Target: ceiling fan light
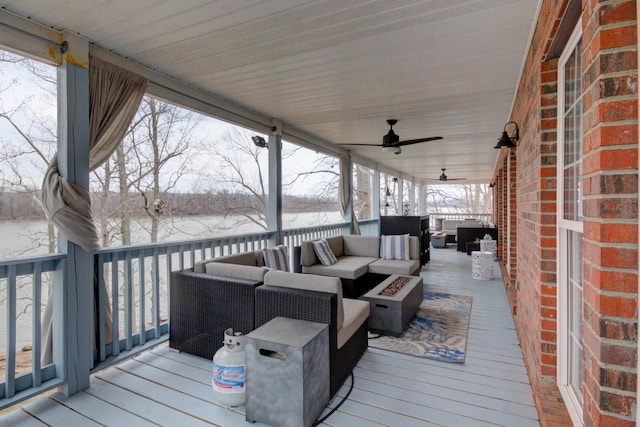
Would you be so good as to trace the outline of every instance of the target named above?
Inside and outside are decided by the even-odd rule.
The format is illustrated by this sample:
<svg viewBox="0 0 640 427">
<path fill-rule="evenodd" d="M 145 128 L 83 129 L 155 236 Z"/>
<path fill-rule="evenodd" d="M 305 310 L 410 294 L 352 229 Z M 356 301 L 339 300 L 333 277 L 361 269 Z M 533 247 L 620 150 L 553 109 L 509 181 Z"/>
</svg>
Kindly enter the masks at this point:
<svg viewBox="0 0 640 427">
<path fill-rule="evenodd" d="M 387 152 L 395 154 L 399 154 L 401 151 L 400 147 L 389 146 L 383 147 L 382 148 L 383 152 Z"/>
</svg>

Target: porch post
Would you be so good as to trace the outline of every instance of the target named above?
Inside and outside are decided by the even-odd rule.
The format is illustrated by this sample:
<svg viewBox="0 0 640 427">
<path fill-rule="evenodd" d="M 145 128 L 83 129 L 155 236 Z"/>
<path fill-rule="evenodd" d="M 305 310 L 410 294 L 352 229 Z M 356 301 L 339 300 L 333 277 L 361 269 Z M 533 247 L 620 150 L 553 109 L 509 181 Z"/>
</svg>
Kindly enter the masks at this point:
<svg viewBox="0 0 640 427">
<path fill-rule="evenodd" d="M 59 390 L 69 396 L 89 387 L 90 370 L 93 366 L 93 279 L 92 255 L 59 233 L 58 242 L 59 251 L 67 254 L 67 278 L 56 277 L 53 287 L 53 360 L 57 367 L 66 367 L 65 377 L 68 383 Z M 65 38 L 68 42 L 68 50 L 63 57 L 62 65 L 58 67 L 58 150 L 57 157 L 59 174 L 70 182 L 85 189 L 89 189 L 89 142 L 90 138 L 89 123 L 89 46 L 87 41 L 66 32 Z"/>
<path fill-rule="evenodd" d="M 268 231 L 272 233 L 269 242 L 269 246 L 275 246 L 283 243 L 282 215 L 282 134 L 281 121 L 274 119 L 273 124 L 275 130 L 269 136 L 268 147 L 269 163 L 268 161 L 269 175 L 269 180 L 268 185 L 269 189 L 268 196 Z"/>
<path fill-rule="evenodd" d="M 377 168 L 373 173 L 372 192 L 372 218 L 378 221 L 378 235 L 379 233 L 379 222 L 381 214 L 381 206 L 380 201 L 381 197 L 380 192 L 380 172 Z"/>
<path fill-rule="evenodd" d="M 418 212 L 419 214 L 424 213 L 426 212 L 424 200 L 425 198 L 425 185 L 422 181 L 418 187 Z"/>
<path fill-rule="evenodd" d="M 416 187 L 415 181 L 415 177 L 412 177 L 410 188 L 410 198 L 409 196 L 410 203 L 409 214 L 411 215 L 415 215 L 416 213 L 415 206 L 416 208 L 415 197 L 415 185 Z"/>
<path fill-rule="evenodd" d="M 397 209 L 396 214 L 399 215 L 403 215 L 404 211 L 403 201 L 404 197 L 403 192 L 404 194 L 404 179 L 402 178 L 398 178 L 398 191 L 396 203 Z"/>
</svg>

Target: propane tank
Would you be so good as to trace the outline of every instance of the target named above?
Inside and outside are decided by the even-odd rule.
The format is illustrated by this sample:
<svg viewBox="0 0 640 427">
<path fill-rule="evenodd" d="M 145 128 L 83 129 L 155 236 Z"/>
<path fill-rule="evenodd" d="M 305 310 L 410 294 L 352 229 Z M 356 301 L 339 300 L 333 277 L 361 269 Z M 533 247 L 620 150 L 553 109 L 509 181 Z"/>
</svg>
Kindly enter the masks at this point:
<svg viewBox="0 0 640 427">
<path fill-rule="evenodd" d="M 224 344 L 215 354 L 213 360 L 213 373 L 212 384 L 214 395 L 218 401 L 222 404 L 230 407 L 243 405 L 246 401 L 245 380 L 245 357 L 244 344 L 242 333 L 238 332 L 234 333 L 232 327 L 224 331 Z"/>
</svg>

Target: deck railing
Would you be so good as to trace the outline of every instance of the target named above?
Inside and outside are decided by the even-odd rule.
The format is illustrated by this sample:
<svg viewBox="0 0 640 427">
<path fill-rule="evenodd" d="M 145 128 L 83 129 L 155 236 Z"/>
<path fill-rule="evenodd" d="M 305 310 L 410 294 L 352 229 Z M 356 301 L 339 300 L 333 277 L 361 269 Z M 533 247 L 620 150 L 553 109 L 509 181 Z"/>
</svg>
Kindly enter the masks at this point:
<svg viewBox="0 0 640 427">
<path fill-rule="evenodd" d="M 66 274 L 66 254 L 20 258 L 0 261 L 0 306 L 6 315 L 0 324 L 0 335 L 4 332 L 5 338 L 0 355 L 4 354 L 5 358 L 3 364 L 0 386 L 0 409 L 64 384 L 65 380 L 59 375 L 64 370 L 57 370 L 53 364 L 42 365 L 41 357 L 44 350 L 41 346 L 41 328 L 44 308 L 49 297 L 49 291 L 54 274 L 64 278 Z M 23 334 L 32 334 L 31 344 L 26 346 L 31 348 L 31 361 L 18 359 L 17 355 L 29 353 L 17 349 L 18 330 Z M 61 307 L 53 307 L 52 316 L 64 315 Z M 54 283 L 62 283 L 59 279 Z"/>
<path fill-rule="evenodd" d="M 93 254 L 96 297 L 94 367 L 94 372 L 137 354 L 168 339 L 170 272 L 192 267 L 197 261 L 267 247 L 274 234 L 267 232 L 238 235 L 186 241 L 166 242 L 101 249 Z M 0 382 L 0 409 L 65 383 L 63 379 L 56 377 L 56 372 L 66 372 L 66 367 L 57 367 L 53 364 L 42 367 L 40 361 L 42 351 L 40 342 L 42 310 L 32 310 L 32 365 L 29 372 L 16 373 L 17 293 L 18 284 L 25 281 L 33 284 L 32 301 L 34 307 L 43 307 L 42 282 L 51 282 L 45 275 L 55 272 L 65 275 L 66 254 L 0 261 L 0 304 L 6 304 L 6 352 L 4 382 Z M 284 230 L 283 234 L 284 244 L 290 248 L 306 240 L 350 233 L 350 224 L 341 223 Z M 378 219 L 360 222 L 361 234 L 378 235 Z M 54 313 L 65 317 L 61 307 L 54 307 Z"/>
</svg>

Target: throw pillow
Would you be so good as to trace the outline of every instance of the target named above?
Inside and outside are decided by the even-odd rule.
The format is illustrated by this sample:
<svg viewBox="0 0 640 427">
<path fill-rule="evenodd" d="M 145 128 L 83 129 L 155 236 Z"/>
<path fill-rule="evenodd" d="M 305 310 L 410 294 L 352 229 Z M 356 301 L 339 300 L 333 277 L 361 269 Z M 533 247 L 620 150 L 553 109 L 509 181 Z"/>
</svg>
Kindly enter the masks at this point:
<svg viewBox="0 0 640 427">
<path fill-rule="evenodd" d="M 283 245 L 279 245 L 272 248 L 267 248 L 263 249 L 263 254 L 265 265 L 269 269 L 282 271 L 289 272 L 289 267 L 287 251 L 287 247 Z"/>
<path fill-rule="evenodd" d="M 315 253 L 318 258 L 323 265 L 331 265 L 337 262 L 337 259 L 331 249 L 326 238 L 311 242 Z"/>
<path fill-rule="evenodd" d="M 410 260 L 409 234 L 402 235 L 381 235 L 381 258 L 387 260 Z"/>
</svg>

